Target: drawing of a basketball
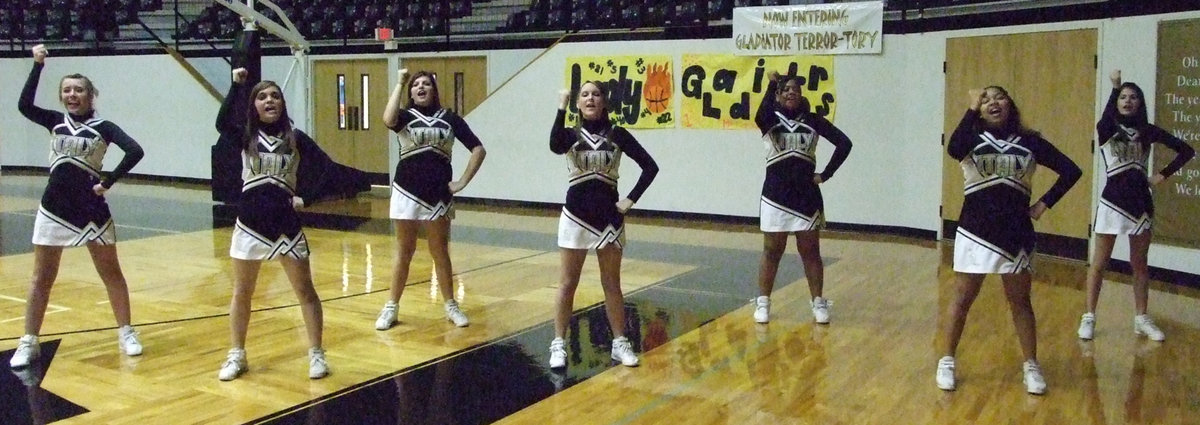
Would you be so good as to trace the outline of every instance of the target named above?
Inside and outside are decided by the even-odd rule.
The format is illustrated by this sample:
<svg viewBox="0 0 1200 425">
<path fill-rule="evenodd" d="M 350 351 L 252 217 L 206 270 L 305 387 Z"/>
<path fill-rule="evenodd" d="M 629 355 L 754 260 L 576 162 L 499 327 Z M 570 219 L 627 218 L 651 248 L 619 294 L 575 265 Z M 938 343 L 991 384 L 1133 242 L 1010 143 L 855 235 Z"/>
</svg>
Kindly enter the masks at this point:
<svg viewBox="0 0 1200 425">
<path fill-rule="evenodd" d="M 668 110 L 672 94 L 672 81 L 667 64 L 659 65 L 655 64 L 651 64 L 648 68 L 643 94 L 648 110 L 653 113 L 658 114 Z"/>
</svg>

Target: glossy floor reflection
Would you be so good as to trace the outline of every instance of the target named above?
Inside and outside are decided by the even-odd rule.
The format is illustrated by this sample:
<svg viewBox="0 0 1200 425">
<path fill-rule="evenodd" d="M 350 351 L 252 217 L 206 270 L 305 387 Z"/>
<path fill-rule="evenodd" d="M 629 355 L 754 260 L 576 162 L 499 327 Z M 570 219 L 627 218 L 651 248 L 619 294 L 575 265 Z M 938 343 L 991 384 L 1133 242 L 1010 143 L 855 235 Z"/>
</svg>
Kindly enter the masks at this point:
<svg viewBox="0 0 1200 425">
<path fill-rule="evenodd" d="M 553 336 L 553 323 L 548 322 L 462 353 L 389 376 L 367 385 L 351 388 L 320 403 L 308 404 L 282 417 L 265 418 L 267 423 L 321 423 L 328 418 L 353 417 L 357 423 L 432 423 L 481 424 L 494 422 L 611 368 L 623 368 L 609 358 L 612 336 L 602 305 L 592 305 L 574 315 L 568 331 L 568 367 L 563 370 L 548 369 L 548 345 Z M 726 284 L 731 276 L 750 275 L 757 270 L 757 256 L 731 250 L 688 247 L 648 243 L 645 249 L 654 260 L 677 264 L 697 263 L 697 269 L 626 295 L 627 334 L 637 352 L 648 351 L 746 304 L 742 288 Z M 800 273 L 794 267 L 784 267 L 783 273 Z M 486 232 L 493 236 L 504 236 L 502 231 Z"/>
<path fill-rule="evenodd" d="M 42 341 L 41 348 L 41 356 L 33 361 L 28 367 L 17 369 L 10 369 L 5 373 L 0 373 L 0 398 L 5 399 L 4 408 L 0 410 L 0 423 L 7 424 L 33 423 L 42 424 L 54 422 L 86 413 L 87 409 L 73 403 L 45 389 L 41 385 L 49 370 L 58 348 L 59 340 Z M 7 350 L 0 353 L 3 358 L 11 358 L 14 350 Z"/>
</svg>

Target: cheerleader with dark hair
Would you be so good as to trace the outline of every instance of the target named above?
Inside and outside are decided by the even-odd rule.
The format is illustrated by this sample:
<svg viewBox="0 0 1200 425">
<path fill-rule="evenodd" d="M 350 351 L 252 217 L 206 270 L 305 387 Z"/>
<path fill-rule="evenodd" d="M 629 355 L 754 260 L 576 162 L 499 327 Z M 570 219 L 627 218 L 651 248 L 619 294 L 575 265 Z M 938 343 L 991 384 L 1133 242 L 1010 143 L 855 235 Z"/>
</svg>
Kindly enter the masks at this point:
<svg viewBox="0 0 1200 425">
<path fill-rule="evenodd" d="M 1148 122 L 1142 89 L 1132 82 L 1122 83 L 1120 69 L 1110 74 L 1113 90 L 1101 118 L 1097 123 L 1099 149 L 1105 166 L 1107 178 L 1097 209 L 1093 230 L 1096 235 L 1095 248 L 1087 276 L 1086 313 L 1082 316 L 1077 333 L 1080 339 L 1089 340 L 1093 337 L 1096 317 L 1095 313 L 1102 284 L 1103 272 L 1110 258 L 1117 235 L 1128 234 L 1130 250 L 1129 260 L 1134 275 L 1133 290 L 1136 313 L 1133 319 L 1133 332 L 1155 341 L 1165 341 L 1165 335 L 1155 324 L 1147 313 L 1149 286 L 1148 257 L 1154 211 L 1151 189 L 1182 168 L 1195 154 L 1194 149 L 1185 142 L 1159 127 Z M 1176 158 L 1152 176 L 1147 177 L 1151 149 L 1154 143 L 1160 143 L 1176 152 Z"/>
<path fill-rule="evenodd" d="M 400 159 L 397 164 L 391 192 L 390 215 L 396 231 L 397 247 L 389 296 L 375 323 L 376 330 L 387 330 L 397 322 L 398 303 L 407 284 L 409 269 L 414 254 L 419 229 L 423 227 L 427 230 L 429 251 L 434 263 L 435 280 L 444 299 L 446 319 L 460 327 L 468 326 L 469 320 L 454 298 L 452 265 L 449 253 L 450 222 L 453 217 L 453 195 L 464 189 L 477 172 L 487 154 L 479 139 L 459 115 L 442 107 L 434 75 L 426 72 L 419 72 L 409 81 L 407 69 L 400 69 L 398 82 L 382 115 L 385 125 L 396 133 L 400 147 Z M 457 138 L 472 154 L 459 180 L 453 180 L 451 162 L 453 146 Z M 406 90 L 409 95 L 407 103 L 401 108 L 401 98 Z"/>
<path fill-rule="evenodd" d="M 758 279 L 759 296 L 755 300 L 754 321 L 766 324 L 769 320 L 770 296 L 773 290 L 779 263 L 785 250 L 789 234 L 794 234 L 811 295 L 810 305 L 816 322 L 825 325 L 830 321 L 829 301 L 823 297 L 824 276 L 819 241 L 820 231 L 825 225 L 823 199 L 819 185 L 829 180 L 849 155 L 853 144 L 844 133 L 826 119 L 810 112 L 808 102 L 802 95 L 803 81 L 798 77 L 782 77 L 776 72 L 771 72 L 769 84 L 755 116 L 755 121 L 763 135 L 767 152 L 767 167 L 760 200 L 760 227 L 764 234 L 764 246 Z M 834 153 L 822 172 L 816 173 L 816 146 L 822 136 L 835 146 Z"/>
<path fill-rule="evenodd" d="M 947 153 L 962 165 L 965 179 L 964 200 L 954 243 L 955 299 L 948 305 L 942 337 L 944 355 L 938 362 L 936 384 L 943 390 L 955 390 L 955 356 L 968 312 L 976 297 L 987 274 L 1000 274 L 1025 361 L 1023 365 L 1024 383 L 1029 394 L 1043 394 L 1046 386 L 1037 358 L 1036 322 L 1030 298 L 1031 286 L 1031 258 L 1034 253 L 1035 236 L 1033 222 L 1063 197 L 1083 174 L 1075 163 L 1037 133 L 1024 126 L 1017 106 L 1004 88 L 993 86 L 980 90 L 971 90 L 969 108 L 951 137 Z M 1039 166 L 1046 166 L 1059 175 L 1057 181 L 1036 203 L 1030 205 L 1033 174 Z"/>
<path fill-rule="evenodd" d="M 309 259 L 310 252 L 296 209 L 314 201 L 315 194 L 297 192 L 299 163 L 304 157 L 320 155 L 316 142 L 300 130 L 292 127 L 282 90 L 274 81 L 261 81 L 246 91 L 247 71 L 241 67 L 232 72 L 233 84 L 218 114 L 216 126 L 223 135 L 241 143 L 243 186 L 230 248 L 235 282 L 230 311 L 232 346 L 218 374 L 220 381 L 234 380 L 248 369 L 245 342 L 251 310 L 251 301 L 263 260 L 279 260 L 298 298 L 309 341 L 309 377 L 314 380 L 330 374 L 322 344 L 323 311 L 313 283 Z M 320 185 L 308 185 L 316 194 Z"/>
</svg>

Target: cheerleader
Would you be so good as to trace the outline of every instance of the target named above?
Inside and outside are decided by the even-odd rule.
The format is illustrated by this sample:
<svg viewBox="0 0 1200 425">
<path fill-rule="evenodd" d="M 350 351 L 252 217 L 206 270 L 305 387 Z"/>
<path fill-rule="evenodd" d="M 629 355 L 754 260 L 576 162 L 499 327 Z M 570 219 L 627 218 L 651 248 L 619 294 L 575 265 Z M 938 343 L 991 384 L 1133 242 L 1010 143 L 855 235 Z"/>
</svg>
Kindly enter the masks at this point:
<svg viewBox="0 0 1200 425">
<path fill-rule="evenodd" d="M 409 85 L 408 69 L 400 69 L 398 82 L 391 95 L 383 115 L 384 124 L 397 134 L 400 147 L 400 159 L 396 167 L 391 193 L 390 214 L 396 232 L 397 244 L 390 294 L 375 323 L 376 330 L 387 330 L 397 322 L 397 305 L 407 283 L 410 265 L 415 251 L 418 232 L 422 226 L 426 229 L 430 254 L 434 263 L 435 278 L 443 298 L 446 318 L 458 327 L 466 327 L 470 322 L 453 296 L 453 271 L 449 252 L 450 222 L 453 217 L 453 195 L 464 189 L 480 168 L 486 153 L 480 141 L 460 116 L 442 107 L 434 75 L 418 71 Z M 456 137 L 471 153 L 466 169 L 458 180 L 452 180 L 451 156 Z M 407 104 L 401 109 L 401 99 L 406 87 L 410 95 Z"/>
<path fill-rule="evenodd" d="M 1081 171 L 1073 162 L 1037 133 L 1024 127 L 1017 105 L 1002 87 L 992 86 L 982 90 L 971 90 L 969 107 L 952 136 L 948 148 L 949 155 L 961 163 L 965 178 L 965 196 L 954 244 L 955 300 L 948 306 L 942 338 L 944 355 L 938 362 L 936 381 L 939 388 L 949 391 L 955 389 L 955 355 L 968 312 L 987 274 L 1000 274 L 1025 361 L 1023 365 L 1024 383 L 1029 394 L 1043 394 L 1047 388 L 1037 360 L 1036 322 L 1030 299 L 1031 281 L 1031 258 L 1034 253 L 1035 232 L 1032 223 L 1057 202 L 1080 179 Z M 1040 164 L 1058 173 L 1058 179 L 1046 194 L 1030 207 L 1032 176 Z"/>
<path fill-rule="evenodd" d="M 263 81 L 253 86 L 247 95 L 244 86 L 248 73 L 243 67 L 232 71 L 233 84 L 217 116 L 217 128 L 224 136 L 241 142 L 243 187 L 230 249 L 235 283 L 230 309 L 232 347 L 218 374 L 220 381 L 234 380 L 248 369 L 245 341 L 251 310 L 250 304 L 263 260 L 279 260 L 298 298 L 309 341 L 309 377 L 317 380 L 330 374 L 322 345 L 323 316 L 321 302 L 315 290 L 310 268 L 309 249 L 296 209 L 312 202 L 314 195 L 297 193 L 299 162 L 307 155 L 317 156 L 319 151 L 315 141 L 301 131 L 292 127 L 284 97 L 279 86 L 274 81 Z"/>
<path fill-rule="evenodd" d="M 794 234 L 811 295 L 810 304 L 816 323 L 826 324 L 830 321 L 829 301 L 823 297 L 823 261 L 820 254 L 819 235 L 825 224 L 822 196 L 819 185 L 829 180 L 849 155 L 853 144 L 846 135 L 826 119 L 810 112 L 808 103 L 801 93 L 803 84 L 798 77 L 781 78 L 777 72 L 771 72 L 769 84 L 755 116 L 755 121 L 764 136 L 767 153 L 767 167 L 760 200 L 760 227 L 764 234 L 764 246 L 758 279 L 759 295 L 755 300 L 754 321 L 766 324 L 769 320 L 770 297 L 775 283 L 779 263 L 786 248 L 788 234 Z M 820 174 L 815 172 L 817 142 L 822 136 L 836 147 L 831 159 Z"/>
<path fill-rule="evenodd" d="M 607 317 L 614 337 L 611 348 L 611 358 L 627 366 L 637 366 L 639 361 L 631 342 L 625 335 L 624 300 L 620 285 L 620 269 L 625 238 L 623 218 L 653 181 L 658 171 L 658 166 L 649 154 L 628 131 L 610 122 L 605 88 L 598 82 L 587 82 L 581 85 L 576 105 L 580 113 L 580 123 L 573 128 L 563 127 L 571 92 L 562 90 L 557 114 L 551 130 L 549 144 L 551 151 L 567 157 L 569 187 L 559 222 L 558 239 L 561 261 L 560 286 L 556 303 L 555 336 L 550 345 L 550 368 L 566 367 L 565 337 L 573 308 L 573 299 L 588 250 L 595 250 L 598 258 Z M 625 198 L 618 200 L 617 184 L 621 157 L 627 154 L 643 170 L 633 189 Z"/>
<path fill-rule="evenodd" d="M 118 260 L 115 227 L 105 195 L 121 177 L 128 173 L 145 155 L 139 144 L 113 123 L 97 117 L 94 107 L 98 92 L 91 80 L 80 74 L 67 75 L 60 80 L 59 98 L 67 113 L 44 109 L 34 105 L 36 91 L 48 52 L 43 44 L 32 47 L 34 65 L 19 98 L 18 109 L 25 117 L 47 129 L 52 134 L 49 178 L 35 219 L 32 240 L 34 248 L 34 267 L 25 316 L 25 334 L 20 338 L 9 365 L 14 368 L 25 368 L 41 353 L 38 338 L 64 247 L 87 246 L 95 267 L 105 286 L 118 327 L 119 350 L 127 356 L 139 356 L 143 350 L 136 331 L 132 328 L 128 287 Z M 102 163 L 109 146 L 115 144 L 125 153 L 123 159 L 106 178 L 101 175 Z"/>
<path fill-rule="evenodd" d="M 1133 289 L 1136 312 L 1133 321 L 1134 333 L 1156 341 L 1165 341 L 1165 335 L 1154 323 L 1147 313 L 1149 278 L 1147 259 L 1154 211 L 1150 188 L 1158 185 L 1185 165 L 1194 155 L 1194 149 L 1185 142 L 1166 131 L 1148 122 L 1143 93 L 1140 87 L 1133 83 L 1122 83 L 1120 70 L 1115 70 L 1110 76 L 1113 89 L 1102 116 L 1097 125 L 1099 149 L 1105 166 L 1107 178 L 1097 210 L 1093 229 L 1096 235 L 1095 249 L 1087 276 L 1086 313 L 1082 315 L 1077 333 L 1080 339 L 1091 340 L 1094 334 L 1096 308 L 1102 284 L 1102 274 L 1110 258 L 1117 235 L 1128 234 L 1130 250 L 1129 258 L 1134 277 Z M 1158 142 L 1177 152 L 1174 160 L 1153 176 L 1147 177 L 1151 146 Z"/>
</svg>

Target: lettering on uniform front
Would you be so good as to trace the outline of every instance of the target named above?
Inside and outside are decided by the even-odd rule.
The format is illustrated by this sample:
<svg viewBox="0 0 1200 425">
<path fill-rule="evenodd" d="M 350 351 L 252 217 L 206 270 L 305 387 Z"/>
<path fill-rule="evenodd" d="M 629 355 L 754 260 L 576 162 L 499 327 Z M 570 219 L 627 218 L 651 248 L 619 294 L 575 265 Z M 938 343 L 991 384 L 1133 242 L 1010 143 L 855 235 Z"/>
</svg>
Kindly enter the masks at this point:
<svg viewBox="0 0 1200 425">
<path fill-rule="evenodd" d="M 443 147 L 442 144 L 448 141 L 452 141 L 452 135 L 451 130 L 447 128 L 431 127 L 410 127 L 408 130 L 408 137 L 412 144 L 417 147 L 433 146 L 438 147 Z"/>
<path fill-rule="evenodd" d="M 263 152 L 259 152 L 257 160 L 254 168 L 254 174 L 261 175 L 282 177 L 290 174 L 295 166 L 296 162 L 294 156 L 290 154 L 283 154 Z"/>
<path fill-rule="evenodd" d="M 1118 163 L 1135 162 L 1141 161 L 1144 157 L 1142 143 L 1126 140 L 1113 140 L 1108 143 L 1109 151 Z"/>
<path fill-rule="evenodd" d="M 782 132 L 775 135 L 773 142 L 777 152 L 796 151 L 806 153 L 810 153 L 813 146 L 814 134 L 810 132 L 797 133 L 789 132 Z"/>
<path fill-rule="evenodd" d="M 974 156 L 976 168 L 980 174 L 1009 178 L 1024 179 L 1031 163 L 1031 157 L 1008 154 L 993 153 L 991 154 L 978 154 Z"/>
<path fill-rule="evenodd" d="M 606 174 L 611 170 L 614 164 L 615 151 L 603 150 L 574 150 L 568 153 L 570 159 L 576 168 L 583 172 L 594 172 Z"/>
<path fill-rule="evenodd" d="M 62 135 L 57 135 L 52 141 L 52 150 L 57 154 L 61 156 L 80 157 L 90 156 L 94 151 L 98 143 L 95 139 L 87 137 Z"/>
</svg>

